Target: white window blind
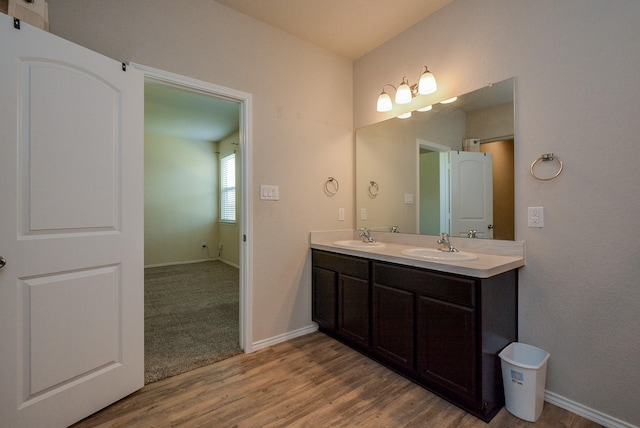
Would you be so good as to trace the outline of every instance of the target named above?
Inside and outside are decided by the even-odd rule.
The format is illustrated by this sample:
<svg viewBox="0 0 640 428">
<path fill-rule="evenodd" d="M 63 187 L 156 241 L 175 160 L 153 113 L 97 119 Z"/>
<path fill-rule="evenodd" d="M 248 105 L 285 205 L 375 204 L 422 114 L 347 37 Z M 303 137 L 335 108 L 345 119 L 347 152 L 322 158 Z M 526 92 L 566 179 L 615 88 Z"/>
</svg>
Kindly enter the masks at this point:
<svg viewBox="0 0 640 428">
<path fill-rule="evenodd" d="M 236 184 L 235 161 L 235 154 L 231 154 L 221 158 L 221 221 L 228 222 L 236 222 Z"/>
</svg>

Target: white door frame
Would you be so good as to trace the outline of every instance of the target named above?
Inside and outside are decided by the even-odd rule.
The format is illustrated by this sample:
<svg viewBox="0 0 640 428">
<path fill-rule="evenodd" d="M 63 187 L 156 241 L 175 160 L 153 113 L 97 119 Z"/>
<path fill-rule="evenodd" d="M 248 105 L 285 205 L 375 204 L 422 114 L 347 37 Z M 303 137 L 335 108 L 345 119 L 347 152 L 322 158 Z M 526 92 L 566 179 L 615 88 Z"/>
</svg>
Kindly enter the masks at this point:
<svg viewBox="0 0 640 428">
<path fill-rule="evenodd" d="M 436 152 L 439 152 L 440 180 L 440 231 L 449 233 L 450 227 L 450 218 L 449 201 L 450 193 L 449 195 L 448 153 L 451 149 L 450 147 L 429 141 L 418 138 L 416 140 L 417 184 L 416 213 L 416 230 L 420 233 L 420 168 L 420 150 L 421 148 Z"/>
<path fill-rule="evenodd" d="M 248 93 L 154 68 L 134 63 L 129 64 L 145 74 L 145 79 L 207 95 L 229 99 L 240 103 L 240 124 L 241 170 L 241 178 L 240 237 L 240 300 L 240 345 L 246 354 L 253 351 L 252 318 L 252 284 L 252 247 L 250 239 L 252 238 L 252 207 L 251 200 L 252 190 L 251 151 L 252 95 Z"/>
</svg>

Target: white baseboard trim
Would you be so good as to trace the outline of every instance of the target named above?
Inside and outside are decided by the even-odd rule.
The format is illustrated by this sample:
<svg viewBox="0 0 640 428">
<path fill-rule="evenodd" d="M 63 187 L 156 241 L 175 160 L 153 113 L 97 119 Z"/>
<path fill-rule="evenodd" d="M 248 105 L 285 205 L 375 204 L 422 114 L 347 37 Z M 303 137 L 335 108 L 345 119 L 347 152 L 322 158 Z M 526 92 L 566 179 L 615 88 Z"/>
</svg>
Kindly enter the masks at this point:
<svg viewBox="0 0 640 428">
<path fill-rule="evenodd" d="M 162 267 L 167 266 L 179 265 L 197 263 L 212 261 L 221 260 L 218 258 L 209 258 L 205 259 L 202 259 L 186 261 L 171 262 L 155 264 L 145 265 L 144 268 Z"/>
<path fill-rule="evenodd" d="M 218 258 L 216 259 L 209 259 L 212 260 L 217 260 L 225 264 L 235 268 L 240 269 L 240 267 L 239 265 L 223 259 L 222 258 Z"/>
<path fill-rule="evenodd" d="M 266 339 L 260 340 L 252 344 L 252 352 L 280 343 L 290 340 L 294 338 L 312 333 L 318 330 L 317 323 L 309 326 L 296 330 L 279 335 Z"/>
<path fill-rule="evenodd" d="M 549 391 L 545 391 L 545 401 L 567 410 L 578 415 L 607 427 L 616 428 L 638 428 L 638 427 L 598 411 L 585 406 L 581 404 Z"/>
</svg>

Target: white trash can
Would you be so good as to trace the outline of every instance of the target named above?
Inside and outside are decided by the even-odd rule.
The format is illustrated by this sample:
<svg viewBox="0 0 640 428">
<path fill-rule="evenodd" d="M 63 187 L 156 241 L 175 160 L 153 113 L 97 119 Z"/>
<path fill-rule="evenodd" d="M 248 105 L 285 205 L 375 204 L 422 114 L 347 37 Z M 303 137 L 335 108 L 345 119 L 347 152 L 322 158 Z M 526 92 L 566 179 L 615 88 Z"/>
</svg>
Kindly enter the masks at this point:
<svg viewBox="0 0 640 428">
<path fill-rule="evenodd" d="M 502 373 L 505 396 L 505 405 L 507 410 L 514 415 L 527 421 L 534 422 L 538 419 L 543 409 L 547 364 L 550 354 L 543 350 L 533 346 L 517 342 L 513 342 L 502 350 L 499 354 L 501 361 Z"/>
</svg>

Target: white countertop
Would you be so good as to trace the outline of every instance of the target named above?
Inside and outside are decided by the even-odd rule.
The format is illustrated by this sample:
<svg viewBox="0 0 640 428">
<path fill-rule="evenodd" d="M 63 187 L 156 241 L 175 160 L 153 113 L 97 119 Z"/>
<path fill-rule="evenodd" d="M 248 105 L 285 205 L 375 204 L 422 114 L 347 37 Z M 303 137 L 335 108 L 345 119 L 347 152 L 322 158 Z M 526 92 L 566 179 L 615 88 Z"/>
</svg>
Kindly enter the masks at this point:
<svg viewBox="0 0 640 428">
<path fill-rule="evenodd" d="M 340 247 L 332 244 L 338 240 L 359 239 L 353 231 L 346 230 L 340 231 L 311 232 L 310 248 L 393 263 L 480 278 L 487 278 L 521 267 L 525 265 L 524 248 L 524 243 L 515 241 L 496 241 L 460 238 L 451 238 L 452 244 L 461 251 L 470 252 L 478 256 L 478 260 L 464 261 L 431 261 L 414 259 L 402 254 L 402 250 L 421 247 L 432 248 L 436 247 L 433 236 L 408 235 L 384 233 L 378 234 L 372 233 L 377 242 L 384 243 L 384 247 L 378 247 L 366 249 L 355 249 Z"/>
</svg>

